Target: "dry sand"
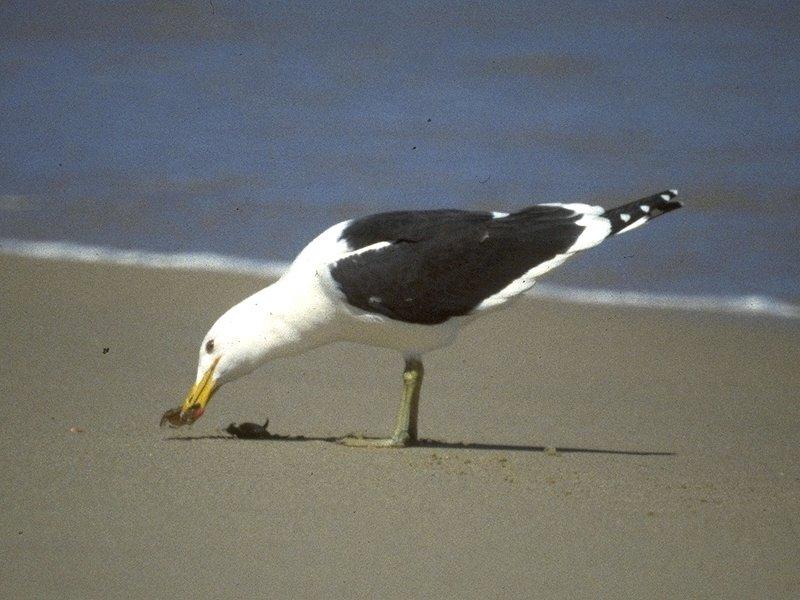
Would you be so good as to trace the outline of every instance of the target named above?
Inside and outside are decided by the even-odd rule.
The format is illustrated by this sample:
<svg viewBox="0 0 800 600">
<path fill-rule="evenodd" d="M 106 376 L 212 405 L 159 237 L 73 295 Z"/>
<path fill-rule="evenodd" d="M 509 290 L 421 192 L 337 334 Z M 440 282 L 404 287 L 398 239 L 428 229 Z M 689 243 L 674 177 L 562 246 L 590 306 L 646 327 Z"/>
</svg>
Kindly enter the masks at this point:
<svg viewBox="0 0 800 600">
<path fill-rule="evenodd" d="M 230 422 L 270 420 L 274 433 L 326 437 L 353 432 L 388 433 L 399 396 L 401 359 L 389 352 L 340 344 L 269 365 L 250 377 L 220 390 L 203 419 L 186 432 L 157 428 L 160 413 L 180 402 L 194 375 L 197 345 L 216 315 L 264 283 L 247 277 L 0 258 L 0 376 L 2 476 L 0 597 L 13 598 L 457 597 L 462 598 L 795 598 L 800 595 L 799 530 L 800 488 L 800 327 L 796 322 L 661 311 L 579 307 L 528 300 L 468 328 L 455 346 L 427 357 L 420 432 L 427 438 L 475 444 L 465 449 L 444 445 L 396 451 L 351 449 L 323 441 L 250 441 L 226 439 L 218 431 Z M 563 449 L 556 455 L 541 450 L 548 445 Z"/>
</svg>

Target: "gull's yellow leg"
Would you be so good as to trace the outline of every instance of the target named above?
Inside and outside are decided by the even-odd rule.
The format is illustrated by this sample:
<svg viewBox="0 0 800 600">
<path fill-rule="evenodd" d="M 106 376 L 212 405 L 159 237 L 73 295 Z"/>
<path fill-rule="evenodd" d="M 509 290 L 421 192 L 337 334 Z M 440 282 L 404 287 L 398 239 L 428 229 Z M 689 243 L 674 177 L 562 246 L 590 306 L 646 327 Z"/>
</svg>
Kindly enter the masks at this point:
<svg viewBox="0 0 800 600">
<path fill-rule="evenodd" d="M 418 415 L 419 397 L 424 371 L 422 363 L 418 358 L 407 358 L 403 375 L 404 387 L 403 399 L 397 413 L 395 430 L 391 438 L 370 438 L 348 437 L 343 438 L 339 441 L 344 445 L 358 447 L 383 447 L 392 448 L 412 445 L 417 441 L 418 425 Z"/>
</svg>

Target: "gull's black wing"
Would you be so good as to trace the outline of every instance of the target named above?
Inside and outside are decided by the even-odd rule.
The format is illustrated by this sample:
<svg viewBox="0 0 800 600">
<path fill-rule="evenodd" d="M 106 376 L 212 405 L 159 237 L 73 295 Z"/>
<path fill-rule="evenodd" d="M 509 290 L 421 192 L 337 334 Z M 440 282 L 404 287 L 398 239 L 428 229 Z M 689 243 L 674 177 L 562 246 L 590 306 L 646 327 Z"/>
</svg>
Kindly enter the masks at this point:
<svg viewBox="0 0 800 600">
<path fill-rule="evenodd" d="M 490 213 L 453 210 L 413 211 L 377 214 L 353 221 L 346 226 L 341 235 L 351 252 L 329 266 L 333 280 L 352 306 L 405 322 L 423 324 L 441 323 L 454 316 L 467 314 L 480 304 L 539 265 L 559 255 L 568 253 L 586 227 L 575 224 L 585 213 L 557 205 L 538 205 L 510 215 L 500 216 Z M 374 244 L 376 248 L 357 252 Z"/>
</svg>

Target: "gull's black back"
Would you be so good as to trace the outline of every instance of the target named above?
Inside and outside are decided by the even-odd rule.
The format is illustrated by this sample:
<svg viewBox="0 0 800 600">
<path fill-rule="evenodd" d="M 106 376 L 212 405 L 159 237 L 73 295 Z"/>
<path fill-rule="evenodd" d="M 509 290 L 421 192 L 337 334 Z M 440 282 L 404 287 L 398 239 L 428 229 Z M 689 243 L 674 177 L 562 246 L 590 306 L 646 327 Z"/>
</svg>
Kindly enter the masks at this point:
<svg viewBox="0 0 800 600">
<path fill-rule="evenodd" d="M 352 251 L 377 243 L 388 242 L 388 246 L 348 256 L 331 265 L 331 275 L 349 303 L 358 308 L 410 323 L 427 324 L 441 323 L 454 316 L 464 315 L 536 266 L 570 250 L 585 228 L 575 223 L 584 215 L 565 207 L 540 205 L 497 219 L 491 213 L 454 210 L 412 211 L 377 214 L 353 221 L 344 230 L 341 237 Z"/>
</svg>

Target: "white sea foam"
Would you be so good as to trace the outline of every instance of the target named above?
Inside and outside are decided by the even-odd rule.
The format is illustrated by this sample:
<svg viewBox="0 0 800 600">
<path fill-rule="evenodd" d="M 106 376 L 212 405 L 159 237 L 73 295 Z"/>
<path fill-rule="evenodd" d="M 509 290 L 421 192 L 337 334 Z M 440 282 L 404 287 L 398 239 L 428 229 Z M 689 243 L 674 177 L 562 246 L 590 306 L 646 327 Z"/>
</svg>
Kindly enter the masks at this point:
<svg viewBox="0 0 800 600">
<path fill-rule="evenodd" d="M 754 314 L 775 317 L 795 319 L 800 318 L 800 306 L 777 299 L 761 295 L 731 296 L 668 294 L 646 292 L 575 288 L 550 284 L 538 284 L 529 291 L 532 296 L 572 303 L 640 307 L 713 312 Z"/>
<path fill-rule="evenodd" d="M 288 263 L 264 261 L 228 256 L 212 253 L 164 253 L 140 250 L 128 250 L 58 241 L 34 241 L 10 239 L 0 239 L 0 253 L 11 255 L 43 259 L 139 266 L 143 267 L 173 269 L 213 271 L 272 277 L 280 276 L 288 267 Z"/>
<path fill-rule="evenodd" d="M 139 250 L 126 250 L 58 241 L 34 241 L 10 239 L 0 239 L 0 253 L 4 254 L 41 259 L 78 261 L 168 269 L 195 270 L 235 273 L 273 278 L 283 273 L 288 267 L 288 262 L 262 261 L 210 253 L 163 253 Z M 800 306 L 763 295 L 729 296 L 691 295 L 576 288 L 538 282 L 529 292 L 530 296 L 572 303 L 731 313 L 748 314 L 793 319 L 800 319 Z"/>
</svg>

